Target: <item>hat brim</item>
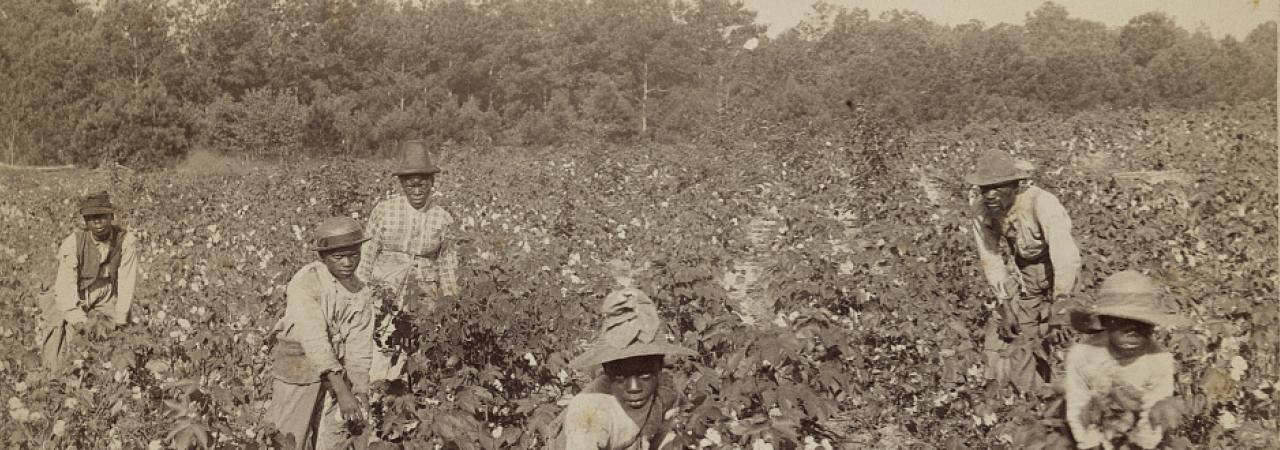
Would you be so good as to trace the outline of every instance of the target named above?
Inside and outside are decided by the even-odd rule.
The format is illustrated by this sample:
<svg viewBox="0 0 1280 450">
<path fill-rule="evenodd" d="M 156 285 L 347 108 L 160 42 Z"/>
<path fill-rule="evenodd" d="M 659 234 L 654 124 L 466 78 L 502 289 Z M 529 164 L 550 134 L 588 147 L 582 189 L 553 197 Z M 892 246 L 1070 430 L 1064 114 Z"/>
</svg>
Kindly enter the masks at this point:
<svg viewBox="0 0 1280 450">
<path fill-rule="evenodd" d="M 85 216 L 101 214 L 113 214 L 117 211 L 112 207 L 100 206 L 92 206 L 88 207 L 80 208 L 80 215 Z"/>
<path fill-rule="evenodd" d="M 1174 328 L 1184 326 L 1189 322 L 1184 318 L 1177 315 L 1152 310 L 1148 308 L 1137 307 L 1107 306 L 1105 307 L 1073 309 L 1070 313 L 1071 326 L 1080 332 L 1092 333 L 1104 330 L 1097 317 L 1107 316 L 1138 321 L 1165 328 Z"/>
<path fill-rule="evenodd" d="M 426 168 L 417 168 L 397 170 L 392 172 L 394 176 L 415 175 L 435 174 L 442 172 L 438 167 L 428 167 Z"/>
<path fill-rule="evenodd" d="M 310 250 L 319 252 L 320 251 L 326 251 L 344 248 L 358 245 L 364 243 L 372 238 L 366 237 L 361 239 L 354 241 L 346 243 L 338 243 L 333 245 L 321 247 L 310 245 Z"/>
<path fill-rule="evenodd" d="M 981 186 L 985 186 L 996 185 L 1029 178 L 1029 174 L 1020 171 L 1019 173 L 996 177 L 983 176 L 976 174 L 971 174 L 964 177 L 965 182 L 972 185 Z"/>
<path fill-rule="evenodd" d="M 661 342 L 636 344 L 623 348 L 617 348 L 596 344 L 569 362 L 569 367 L 575 369 L 584 369 L 610 362 L 634 357 L 658 355 L 671 356 L 695 356 L 695 352 L 682 346 Z"/>
</svg>

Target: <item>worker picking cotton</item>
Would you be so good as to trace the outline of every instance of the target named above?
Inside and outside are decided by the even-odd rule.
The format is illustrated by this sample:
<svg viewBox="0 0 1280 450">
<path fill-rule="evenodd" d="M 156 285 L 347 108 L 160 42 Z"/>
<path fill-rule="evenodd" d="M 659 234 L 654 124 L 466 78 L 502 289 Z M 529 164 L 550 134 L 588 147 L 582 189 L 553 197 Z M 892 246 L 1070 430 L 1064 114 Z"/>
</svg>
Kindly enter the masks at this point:
<svg viewBox="0 0 1280 450">
<path fill-rule="evenodd" d="M 1159 445 L 1166 431 L 1177 427 L 1181 421 L 1181 403 L 1173 396 L 1176 363 L 1172 354 L 1159 347 L 1152 337 L 1155 327 L 1176 327 L 1184 320 L 1160 307 L 1159 300 L 1163 292 L 1153 280 L 1135 271 L 1123 271 L 1108 277 L 1099 288 L 1098 301 L 1092 308 L 1072 310 L 1072 323 L 1079 331 L 1096 333 L 1069 348 L 1064 382 L 1067 422 L 1079 449 L 1101 448 L 1112 449 L 1127 442 L 1145 449 L 1153 449 Z"/>
<path fill-rule="evenodd" d="M 68 334 L 73 333 L 90 321 L 92 316 L 100 314 L 116 327 L 127 324 L 134 295 L 138 269 L 136 237 L 115 223 L 116 210 L 107 192 L 99 192 L 86 197 L 79 203 L 79 212 L 86 225 L 65 238 L 58 250 L 58 270 L 51 292 L 41 298 L 41 331 L 39 335 L 43 363 L 46 368 L 55 371 L 61 369 L 69 354 Z"/>
<path fill-rule="evenodd" d="M 668 342 L 654 303 L 644 292 L 633 288 L 624 288 L 608 294 L 603 303 L 603 317 L 599 337 L 588 349 L 569 363 L 570 367 L 578 369 L 601 369 L 603 374 L 594 379 L 578 394 L 573 397 L 558 421 L 562 422 L 561 432 L 553 440 L 552 448 L 570 450 L 632 450 L 665 448 L 674 436 L 670 434 L 670 417 L 677 402 L 677 394 L 663 375 L 666 356 L 690 356 L 694 354 L 691 350 Z"/>
<path fill-rule="evenodd" d="M 361 438 L 366 427 L 373 326 L 371 291 L 356 274 L 361 262 L 361 245 L 367 241 L 358 222 L 348 218 L 332 218 L 321 223 L 314 232 L 312 249 L 318 253 L 319 260 L 306 265 L 295 274 L 287 286 L 285 315 L 276 326 L 277 341 L 272 353 L 274 379 L 271 400 L 265 418 L 279 430 L 282 440 L 292 439 L 296 448 L 329 450 L 352 437 Z"/>
<path fill-rule="evenodd" d="M 972 228 L 983 272 L 998 302 L 998 320 L 988 324 L 985 342 L 989 375 L 1000 383 L 1008 382 L 1023 392 L 1029 392 L 1050 382 L 1053 349 L 1067 340 L 1065 305 L 1076 283 L 1081 266 L 1080 251 L 1072 235 L 1072 223 L 1067 211 L 1057 197 L 1031 183 L 1029 169 L 1004 152 L 992 150 L 979 155 L 975 172 L 965 178 L 967 182 L 978 187 L 980 194 L 979 217 L 973 221 Z"/>
<path fill-rule="evenodd" d="M 403 194 L 378 203 L 372 211 L 368 224 L 369 242 L 362 247 L 363 262 L 359 271 L 361 279 L 391 287 L 398 305 L 380 308 L 377 323 L 395 324 L 394 318 L 382 316 L 400 308 L 402 302 L 418 302 L 429 309 L 442 298 L 456 296 L 459 292 L 456 273 L 458 264 L 457 250 L 449 238 L 455 218 L 432 198 L 437 174 L 441 172 L 424 141 L 411 139 L 402 145 L 402 159 L 395 173 Z M 395 332 L 394 328 L 377 331 L 380 340 L 374 361 L 373 377 L 374 381 L 397 379 L 405 361 L 405 355 L 388 341 Z M 420 294 L 409 298 L 411 292 Z"/>
</svg>

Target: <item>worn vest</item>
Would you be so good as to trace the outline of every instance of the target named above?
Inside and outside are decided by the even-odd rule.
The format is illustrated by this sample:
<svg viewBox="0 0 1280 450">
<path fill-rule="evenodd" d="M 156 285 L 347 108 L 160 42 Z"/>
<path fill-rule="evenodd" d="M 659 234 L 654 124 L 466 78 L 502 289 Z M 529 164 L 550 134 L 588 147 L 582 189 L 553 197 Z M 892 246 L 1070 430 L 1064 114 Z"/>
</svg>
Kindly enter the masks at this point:
<svg viewBox="0 0 1280 450">
<path fill-rule="evenodd" d="M 118 272 L 123 252 L 122 245 L 125 233 L 123 228 L 113 225 L 110 241 L 109 252 L 106 259 L 102 259 L 97 246 L 90 230 L 86 229 L 77 234 L 77 285 L 78 291 L 82 298 L 91 286 L 100 279 L 111 283 L 112 289 L 112 295 L 115 295 L 118 285 Z"/>
</svg>

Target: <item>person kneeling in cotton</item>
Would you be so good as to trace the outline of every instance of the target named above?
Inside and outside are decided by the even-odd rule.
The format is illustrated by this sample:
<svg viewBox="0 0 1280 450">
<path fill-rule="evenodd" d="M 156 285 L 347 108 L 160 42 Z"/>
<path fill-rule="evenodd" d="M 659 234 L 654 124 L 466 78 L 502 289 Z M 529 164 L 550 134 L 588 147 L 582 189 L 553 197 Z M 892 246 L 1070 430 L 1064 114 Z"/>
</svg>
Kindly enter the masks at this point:
<svg viewBox="0 0 1280 450">
<path fill-rule="evenodd" d="M 551 448 L 574 450 L 632 450 L 665 448 L 673 436 L 669 433 L 670 417 L 676 404 L 677 395 L 673 388 L 663 383 L 664 356 L 692 356 L 692 350 L 667 342 L 654 302 L 642 291 L 632 288 L 625 288 L 610 293 L 603 302 L 604 317 L 599 338 L 589 349 L 568 364 L 575 369 L 603 368 L 603 374 L 592 381 L 583 391 L 572 398 L 562 417 L 564 427 Z"/>
</svg>

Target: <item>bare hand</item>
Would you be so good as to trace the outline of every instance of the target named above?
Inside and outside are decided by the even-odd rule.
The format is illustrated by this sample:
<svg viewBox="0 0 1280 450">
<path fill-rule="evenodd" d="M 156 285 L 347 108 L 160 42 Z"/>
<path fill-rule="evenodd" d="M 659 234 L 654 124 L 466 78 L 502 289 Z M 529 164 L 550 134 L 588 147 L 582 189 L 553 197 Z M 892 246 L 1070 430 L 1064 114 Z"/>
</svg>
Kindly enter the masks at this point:
<svg viewBox="0 0 1280 450">
<path fill-rule="evenodd" d="M 363 402 L 356 396 L 348 392 L 338 391 L 336 397 L 343 420 L 348 423 L 353 422 L 362 424 L 366 422 L 365 409 L 365 402 Z"/>
<path fill-rule="evenodd" d="M 998 330 L 1000 337 L 1007 339 L 1013 339 L 1020 331 L 1020 326 L 1015 318 L 1010 314 L 1005 314 L 1002 318 Z"/>
</svg>

